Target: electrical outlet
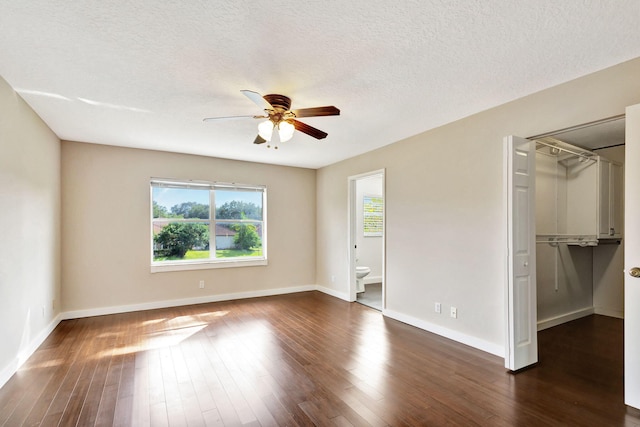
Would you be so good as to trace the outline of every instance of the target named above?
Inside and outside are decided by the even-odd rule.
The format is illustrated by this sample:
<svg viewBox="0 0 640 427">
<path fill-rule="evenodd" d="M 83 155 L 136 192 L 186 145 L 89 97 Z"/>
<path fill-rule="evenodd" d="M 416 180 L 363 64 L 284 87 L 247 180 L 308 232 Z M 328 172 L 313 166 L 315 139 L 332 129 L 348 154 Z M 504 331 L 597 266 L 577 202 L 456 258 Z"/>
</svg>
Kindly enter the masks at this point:
<svg viewBox="0 0 640 427">
<path fill-rule="evenodd" d="M 42 317 L 45 317 L 45 307 L 43 304 L 42 309 Z"/>
<path fill-rule="evenodd" d="M 435 304 L 435 312 L 437 313 L 441 313 L 441 303 L 437 302 Z"/>
<path fill-rule="evenodd" d="M 335 283 L 335 275 L 332 275 L 331 278 L 331 282 L 334 283 Z"/>
<path fill-rule="evenodd" d="M 200 280 L 199 284 L 199 288 L 202 289 L 205 287 L 205 283 L 204 280 Z"/>
<path fill-rule="evenodd" d="M 450 316 L 453 318 L 457 318 L 457 308 L 452 306 L 450 312 Z"/>
</svg>

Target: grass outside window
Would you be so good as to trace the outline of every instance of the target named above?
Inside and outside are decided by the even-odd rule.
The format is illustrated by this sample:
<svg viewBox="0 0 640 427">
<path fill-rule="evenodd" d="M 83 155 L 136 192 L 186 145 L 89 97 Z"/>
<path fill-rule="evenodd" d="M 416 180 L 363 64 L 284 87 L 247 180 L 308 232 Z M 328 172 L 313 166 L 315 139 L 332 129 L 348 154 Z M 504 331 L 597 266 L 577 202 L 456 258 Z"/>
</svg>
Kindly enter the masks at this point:
<svg viewBox="0 0 640 427">
<path fill-rule="evenodd" d="M 247 250 L 233 249 L 228 249 L 216 250 L 216 258 L 225 258 L 248 257 L 258 257 L 262 256 L 262 248 L 252 249 Z M 184 260 L 188 260 L 209 259 L 210 255 L 210 250 L 189 250 L 183 258 L 166 256 L 168 257 L 154 257 L 154 262 Z"/>
</svg>

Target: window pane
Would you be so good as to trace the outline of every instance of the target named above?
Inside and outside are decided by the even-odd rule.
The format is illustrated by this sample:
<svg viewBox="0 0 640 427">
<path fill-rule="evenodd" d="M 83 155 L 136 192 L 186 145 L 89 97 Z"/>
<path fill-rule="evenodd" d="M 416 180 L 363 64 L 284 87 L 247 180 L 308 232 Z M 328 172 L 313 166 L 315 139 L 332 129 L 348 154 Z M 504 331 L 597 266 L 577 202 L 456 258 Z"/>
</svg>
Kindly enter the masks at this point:
<svg viewBox="0 0 640 427">
<path fill-rule="evenodd" d="M 167 271 L 153 269 L 167 267 L 174 269 L 208 268 L 205 264 L 210 264 L 214 268 L 236 264 L 228 261 L 242 261 L 250 263 L 266 260 L 266 247 L 266 224 L 264 220 L 264 207 L 265 189 L 259 186 L 217 185 L 213 183 L 151 179 L 152 215 L 152 271 Z M 211 206 L 211 200 L 215 200 L 215 206 Z"/>
<path fill-rule="evenodd" d="M 153 220 L 153 258 L 154 262 L 163 261 L 208 259 L 210 255 L 209 246 L 209 222 L 203 222 L 169 221 Z"/>
<path fill-rule="evenodd" d="M 153 187 L 152 197 L 153 205 L 153 218 L 190 218 L 209 219 L 209 190 Z"/>
<path fill-rule="evenodd" d="M 256 191 L 217 190 L 215 192 L 215 201 L 216 207 L 215 211 L 216 219 L 230 219 L 241 220 L 243 219 L 258 220 L 263 220 L 262 191 Z"/>
<path fill-rule="evenodd" d="M 263 255 L 262 244 L 262 222 L 225 222 L 216 224 L 216 236 L 215 240 L 216 250 L 216 258 L 251 257 L 258 257 Z"/>
</svg>

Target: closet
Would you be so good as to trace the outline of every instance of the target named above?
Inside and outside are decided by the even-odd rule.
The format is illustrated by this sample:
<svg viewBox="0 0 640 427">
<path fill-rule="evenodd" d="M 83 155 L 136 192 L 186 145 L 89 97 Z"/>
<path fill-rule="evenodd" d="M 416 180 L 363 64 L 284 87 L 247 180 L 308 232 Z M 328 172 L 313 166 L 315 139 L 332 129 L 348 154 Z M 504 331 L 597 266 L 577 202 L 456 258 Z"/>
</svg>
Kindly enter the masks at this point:
<svg viewBox="0 0 640 427">
<path fill-rule="evenodd" d="M 622 277 L 623 199 L 623 164 L 598 153 L 569 143 L 555 136 L 536 139 L 536 257 L 538 330 L 543 329 L 594 313 L 622 317 Z M 618 147 L 624 159 L 624 147 Z"/>
</svg>

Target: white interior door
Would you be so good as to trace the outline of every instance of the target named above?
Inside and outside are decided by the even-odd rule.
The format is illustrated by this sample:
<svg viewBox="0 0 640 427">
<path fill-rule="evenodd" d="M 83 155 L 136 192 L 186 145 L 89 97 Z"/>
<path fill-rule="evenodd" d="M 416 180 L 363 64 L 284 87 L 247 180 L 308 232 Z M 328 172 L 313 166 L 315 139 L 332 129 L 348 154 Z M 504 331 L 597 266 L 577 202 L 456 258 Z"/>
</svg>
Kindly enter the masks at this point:
<svg viewBox="0 0 640 427">
<path fill-rule="evenodd" d="M 640 311 L 639 307 L 640 299 L 640 277 L 633 277 L 639 271 L 632 269 L 640 267 L 640 108 L 640 104 L 626 108 L 625 188 L 625 205 L 624 246 L 625 285 L 625 320 L 624 335 L 625 357 L 625 403 L 636 408 L 640 408 Z"/>
<path fill-rule="evenodd" d="M 505 367 L 513 371 L 521 369 L 536 363 L 538 359 L 537 338 L 535 238 L 535 143 L 526 139 L 514 136 L 505 137 L 507 228 L 507 258 L 506 325 Z"/>
</svg>

